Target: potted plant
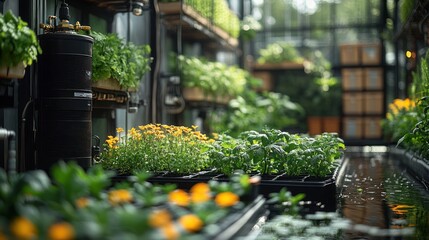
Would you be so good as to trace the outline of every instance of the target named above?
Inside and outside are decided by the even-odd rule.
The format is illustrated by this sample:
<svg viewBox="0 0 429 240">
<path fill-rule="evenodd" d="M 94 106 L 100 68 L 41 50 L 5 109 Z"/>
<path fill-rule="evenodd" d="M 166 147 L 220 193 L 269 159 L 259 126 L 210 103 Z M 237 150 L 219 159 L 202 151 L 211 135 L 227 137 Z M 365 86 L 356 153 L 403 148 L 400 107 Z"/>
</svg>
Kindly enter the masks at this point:
<svg viewBox="0 0 429 240">
<path fill-rule="evenodd" d="M 249 15 L 244 17 L 240 24 L 240 36 L 243 40 L 248 41 L 252 40 L 256 35 L 257 31 L 261 30 L 262 26 L 261 25 L 253 16 Z"/>
<path fill-rule="evenodd" d="M 149 45 L 136 45 L 131 42 L 126 43 L 115 34 L 104 34 L 92 31 L 90 35 L 94 38 L 92 70 L 92 75 L 93 87 L 104 88 L 116 90 L 135 91 L 138 87 L 143 75 L 150 70 L 151 59 L 149 55 L 151 50 Z"/>
<path fill-rule="evenodd" d="M 232 136 L 237 137 L 241 132 L 252 130 L 260 131 L 264 128 L 281 129 L 294 128 L 304 115 L 304 111 L 300 105 L 290 100 L 288 96 L 283 94 L 272 92 L 264 92 L 260 94 L 248 89 L 239 96 L 231 100 L 227 109 L 222 112 L 218 112 L 210 115 L 209 120 L 213 132 L 223 133 L 225 132 Z"/>
<path fill-rule="evenodd" d="M 33 61 L 37 60 L 37 55 L 41 53 L 41 49 L 38 42 L 34 31 L 27 27 L 27 23 L 23 21 L 20 17 L 16 17 L 10 10 L 4 14 L 0 14 L 0 27 L 1 31 L 0 38 L 0 77 L 9 78 L 23 78 L 25 72 L 25 68 L 33 63 Z"/>
<path fill-rule="evenodd" d="M 226 103 L 231 99 L 243 92 L 249 73 L 242 69 L 235 66 L 227 66 L 226 64 L 218 62 L 212 62 L 201 58 L 180 56 L 179 55 L 180 71 L 183 87 L 183 93 L 185 100 L 196 101 L 203 101 L 201 100 Z"/>
<path fill-rule="evenodd" d="M 324 57 L 320 51 L 313 51 L 308 59 L 304 64 L 304 68 L 306 73 L 313 77 L 306 91 L 305 96 L 309 99 L 304 107 L 307 113 L 307 124 L 309 135 L 315 135 L 324 132 L 333 132 L 340 133 L 340 120 L 341 96 L 341 86 L 337 78 L 332 77 L 330 62 Z"/>
<path fill-rule="evenodd" d="M 287 64 L 294 66 L 302 66 L 304 60 L 301 56 L 297 50 L 291 43 L 285 42 L 276 42 L 269 44 L 264 48 L 259 50 L 259 56 L 257 60 L 258 65 L 254 67 L 267 67 L 262 65 L 267 65 L 274 64 L 274 66 L 279 66 L 279 67 L 283 66 Z"/>
</svg>

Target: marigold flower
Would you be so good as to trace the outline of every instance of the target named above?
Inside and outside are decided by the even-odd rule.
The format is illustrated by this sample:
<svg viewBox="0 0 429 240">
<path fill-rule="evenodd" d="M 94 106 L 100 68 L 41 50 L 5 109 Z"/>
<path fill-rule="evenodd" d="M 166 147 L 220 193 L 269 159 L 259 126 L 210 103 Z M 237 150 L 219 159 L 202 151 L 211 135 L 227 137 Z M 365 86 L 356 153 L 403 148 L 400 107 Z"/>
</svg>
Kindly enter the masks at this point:
<svg viewBox="0 0 429 240">
<path fill-rule="evenodd" d="M 205 183 L 197 183 L 190 189 L 191 197 L 191 201 L 195 203 L 200 203 L 205 202 L 211 199 L 211 191 L 209 185 Z"/>
<path fill-rule="evenodd" d="M 211 191 L 209 185 L 206 183 L 198 183 L 194 185 L 193 185 L 190 190 L 191 193 L 197 192 L 201 193 L 203 193 L 201 192 L 206 193 Z"/>
<path fill-rule="evenodd" d="M 169 193 L 168 198 L 169 202 L 181 206 L 188 206 L 190 201 L 190 198 L 188 193 L 183 190 L 179 189 L 176 190 Z"/>
<path fill-rule="evenodd" d="M 118 127 L 117 129 L 116 127 L 116 132 L 119 133 L 124 132 L 124 129 L 120 127 Z"/>
<path fill-rule="evenodd" d="M 85 197 L 81 197 L 81 198 L 76 199 L 75 203 L 78 208 L 84 208 L 88 206 L 89 204 L 89 199 Z"/>
<path fill-rule="evenodd" d="M 113 190 L 109 192 L 109 196 L 108 197 L 109 201 L 112 205 L 116 205 L 118 204 L 131 202 L 133 200 L 133 196 L 132 195 L 128 190 L 124 189 L 116 189 L 118 190 Z"/>
<path fill-rule="evenodd" d="M 223 192 L 216 195 L 215 200 L 215 202 L 218 206 L 223 207 L 229 207 L 235 205 L 239 200 L 239 196 L 231 192 Z"/>
<path fill-rule="evenodd" d="M 61 223 L 56 223 L 50 226 L 48 230 L 48 235 L 50 240 L 71 240 L 75 238 L 75 233 L 74 229 L 72 225 L 66 222 L 59 222 Z"/>
<path fill-rule="evenodd" d="M 160 209 L 162 210 L 156 210 L 152 212 L 149 216 L 149 225 L 153 227 L 160 227 L 165 226 L 172 223 L 171 222 L 172 218 L 170 213 L 165 209 Z"/>
<path fill-rule="evenodd" d="M 29 219 L 22 217 L 18 217 L 13 220 L 10 227 L 11 233 L 17 238 L 15 239 L 25 240 L 29 239 L 27 240 L 33 239 L 35 238 L 37 234 L 37 230 L 35 226 Z"/>
<path fill-rule="evenodd" d="M 181 216 L 178 221 L 183 228 L 188 232 L 198 232 L 203 226 L 204 225 L 202 220 L 197 216 L 193 214 L 186 214 L 188 215 Z"/>
<path fill-rule="evenodd" d="M 174 240 L 179 239 L 180 234 L 176 227 L 173 223 L 171 223 L 166 225 L 162 227 L 161 228 L 161 232 L 165 239 L 170 240 Z"/>
</svg>

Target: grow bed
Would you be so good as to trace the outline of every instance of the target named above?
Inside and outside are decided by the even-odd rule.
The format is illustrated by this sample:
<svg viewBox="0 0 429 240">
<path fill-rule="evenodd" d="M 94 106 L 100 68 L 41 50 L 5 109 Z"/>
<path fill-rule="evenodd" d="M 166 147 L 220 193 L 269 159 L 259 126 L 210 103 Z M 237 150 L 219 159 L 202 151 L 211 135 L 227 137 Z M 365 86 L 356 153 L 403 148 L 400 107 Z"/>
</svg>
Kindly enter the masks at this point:
<svg viewBox="0 0 429 240">
<path fill-rule="evenodd" d="M 343 157 L 337 161 L 338 165 L 332 173 L 323 177 L 313 177 L 308 175 L 292 176 L 288 176 L 284 174 L 274 175 L 262 175 L 258 174 L 250 175 L 250 177 L 260 176 L 260 184 L 254 185 L 249 197 L 254 199 L 260 194 L 268 198 L 270 193 L 278 192 L 284 187 L 294 195 L 301 193 L 305 194 L 304 202 L 308 203 L 307 204 L 311 213 L 315 210 L 328 211 L 336 211 L 336 205 L 337 189 L 341 184 L 344 168 L 346 167 L 348 159 Z M 225 182 L 229 181 L 229 177 L 224 174 L 215 173 L 214 171 L 203 171 L 193 174 L 182 175 L 166 172 L 161 172 L 154 175 L 146 181 L 157 184 L 176 184 L 178 188 L 185 189 L 189 189 L 198 182 L 206 182 L 213 180 L 221 182 Z M 125 176 L 117 176 L 112 180 L 117 181 L 123 181 L 128 178 Z"/>
</svg>

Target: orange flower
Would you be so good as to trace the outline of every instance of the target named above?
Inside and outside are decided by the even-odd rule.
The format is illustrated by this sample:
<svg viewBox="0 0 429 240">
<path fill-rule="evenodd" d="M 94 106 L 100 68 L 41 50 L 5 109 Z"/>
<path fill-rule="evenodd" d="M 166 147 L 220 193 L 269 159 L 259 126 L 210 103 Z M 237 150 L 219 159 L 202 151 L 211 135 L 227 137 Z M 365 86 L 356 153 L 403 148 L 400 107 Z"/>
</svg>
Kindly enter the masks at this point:
<svg viewBox="0 0 429 240">
<path fill-rule="evenodd" d="M 162 227 L 161 226 L 161 231 L 166 240 L 175 240 L 179 238 L 179 232 L 176 227 L 175 227 L 173 223 L 170 223 L 166 225 Z"/>
<path fill-rule="evenodd" d="M 122 203 L 127 203 L 132 201 L 133 200 L 133 196 L 132 195 L 128 190 L 124 189 L 116 189 L 118 190 L 113 190 L 109 192 L 109 196 L 108 197 L 109 201 L 112 205 L 116 205 Z"/>
<path fill-rule="evenodd" d="M 48 235 L 50 240 L 70 240 L 74 239 L 75 235 L 75 233 L 74 229 L 72 225 L 66 222 L 62 222 L 60 223 L 56 223 L 50 226 L 48 230 Z"/>
<path fill-rule="evenodd" d="M 234 205 L 239 201 L 239 197 L 235 194 L 231 192 L 222 192 L 217 195 L 215 199 L 216 204 L 221 207 L 229 207 Z"/>
<path fill-rule="evenodd" d="M 191 198 L 192 202 L 197 203 L 201 203 L 210 200 L 211 196 L 210 188 L 208 184 L 204 183 L 196 183 L 190 190 L 191 194 Z"/>
<path fill-rule="evenodd" d="M 87 207 L 89 203 L 89 199 L 85 197 L 80 197 L 82 198 L 78 198 L 75 202 L 76 206 L 79 208 L 83 208 Z"/>
<path fill-rule="evenodd" d="M 170 214 L 166 209 L 162 209 L 160 210 L 156 210 L 152 212 L 149 216 L 149 225 L 153 227 L 161 227 L 171 224 L 171 219 L 172 219 Z"/>
<path fill-rule="evenodd" d="M 10 229 L 13 235 L 18 239 L 22 240 L 33 239 L 35 238 L 37 234 L 37 230 L 35 226 L 29 219 L 23 217 L 19 217 L 15 219 L 14 219 L 11 224 Z"/>
<path fill-rule="evenodd" d="M 116 132 L 119 133 L 124 132 L 124 129 L 120 127 L 118 127 L 117 129 L 116 127 Z"/>
<path fill-rule="evenodd" d="M 188 215 L 181 216 L 178 221 L 183 228 L 188 232 L 198 232 L 203 227 L 203 223 L 201 219 L 197 216 L 193 214 L 186 214 Z"/>
<path fill-rule="evenodd" d="M 190 198 L 188 193 L 183 190 L 179 189 L 176 190 L 169 193 L 168 198 L 169 202 L 181 206 L 188 206 L 190 201 Z"/>
</svg>

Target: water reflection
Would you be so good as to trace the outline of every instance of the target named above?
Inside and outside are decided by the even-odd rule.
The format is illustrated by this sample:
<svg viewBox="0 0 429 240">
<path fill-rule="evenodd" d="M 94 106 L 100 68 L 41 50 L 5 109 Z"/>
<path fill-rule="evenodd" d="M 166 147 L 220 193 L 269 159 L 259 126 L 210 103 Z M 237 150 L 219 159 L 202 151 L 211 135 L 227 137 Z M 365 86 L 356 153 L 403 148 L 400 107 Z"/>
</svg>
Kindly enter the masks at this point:
<svg viewBox="0 0 429 240">
<path fill-rule="evenodd" d="M 428 193 L 423 190 L 420 185 L 410 178 L 404 168 L 399 165 L 397 161 L 392 161 L 386 153 L 367 153 L 349 153 L 350 160 L 345 172 L 345 176 L 342 188 L 339 197 L 340 201 L 340 205 L 339 209 L 343 217 L 349 219 L 355 227 L 344 231 L 343 236 L 346 239 L 390 239 L 395 236 L 395 239 L 429 239 L 429 200 Z"/>
</svg>

